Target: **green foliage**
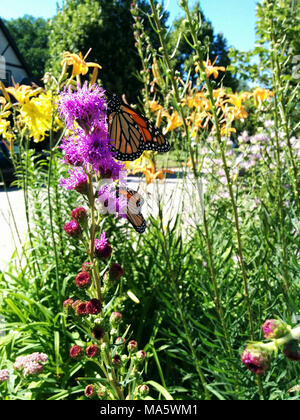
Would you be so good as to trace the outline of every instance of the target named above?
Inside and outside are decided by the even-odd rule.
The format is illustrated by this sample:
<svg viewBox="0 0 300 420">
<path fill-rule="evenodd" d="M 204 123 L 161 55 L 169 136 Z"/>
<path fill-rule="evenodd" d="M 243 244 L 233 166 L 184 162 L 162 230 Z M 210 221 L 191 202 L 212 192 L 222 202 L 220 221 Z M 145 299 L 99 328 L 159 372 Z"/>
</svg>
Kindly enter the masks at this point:
<svg viewBox="0 0 300 420">
<path fill-rule="evenodd" d="M 44 75 L 46 62 L 49 58 L 48 40 L 49 32 L 48 21 L 42 18 L 34 18 L 33 16 L 25 15 L 24 17 L 13 19 L 5 22 L 21 53 L 23 56 L 31 71 L 33 76 L 39 81 Z"/>
</svg>

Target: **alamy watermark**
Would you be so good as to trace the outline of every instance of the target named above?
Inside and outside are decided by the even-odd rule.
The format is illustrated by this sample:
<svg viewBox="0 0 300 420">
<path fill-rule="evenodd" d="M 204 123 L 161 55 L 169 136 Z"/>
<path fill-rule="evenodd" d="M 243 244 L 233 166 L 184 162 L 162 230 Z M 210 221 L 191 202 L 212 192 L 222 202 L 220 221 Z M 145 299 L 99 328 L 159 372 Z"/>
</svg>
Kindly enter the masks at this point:
<svg viewBox="0 0 300 420">
<path fill-rule="evenodd" d="M 4 317 L 0 315 L 0 338 L 5 336 L 6 335 L 5 330 L 5 319 Z"/>
</svg>

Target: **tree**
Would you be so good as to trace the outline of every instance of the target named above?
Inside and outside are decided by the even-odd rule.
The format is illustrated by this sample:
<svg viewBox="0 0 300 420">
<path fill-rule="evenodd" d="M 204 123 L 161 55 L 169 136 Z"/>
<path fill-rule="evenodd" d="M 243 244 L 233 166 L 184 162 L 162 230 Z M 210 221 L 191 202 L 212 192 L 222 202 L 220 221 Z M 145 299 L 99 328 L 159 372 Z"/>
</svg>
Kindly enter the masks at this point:
<svg viewBox="0 0 300 420">
<path fill-rule="evenodd" d="M 44 73 L 46 61 L 48 60 L 49 54 L 48 43 L 49 29 L 47 20 L 40 18 L 35 18 L 32 16 L 26 15 L 23 17 L 8 21 L 4 21 L 11 35 L 12 36 L 31 71 L 33 76 L 37 79 L 37 81 L 41 79 Z"/>
<path fill-rule="evenodd" d="M 126 93 L 127 98 L 132 101 L 136 101 L 136 97 L 142 85 L 135 75 L 141 70 L 141 64 L 135 46 L 135 41 L 133 33 L 133 21 L 130 11 L 131 0 L 67 0 L 62 8 L 50 23 L 51 32 L 49 41 L 50 51 L 50 57 L 47 67 L 57 73 L 60 69 L 59 65 L 63 51 L 80 52 L 84 54 L 91 48 L 88 61 L 95 61 L 103 66 L 100 77 L 106 90 L 121 94 Z M 144 0 L 140 0 L 139 4 L 147 13 L 150 9 L 148 3 Z M 152 31 L 152 40 L 154 35 L 149 22 L 145 19 L 147 30 Z"/>
</svg>

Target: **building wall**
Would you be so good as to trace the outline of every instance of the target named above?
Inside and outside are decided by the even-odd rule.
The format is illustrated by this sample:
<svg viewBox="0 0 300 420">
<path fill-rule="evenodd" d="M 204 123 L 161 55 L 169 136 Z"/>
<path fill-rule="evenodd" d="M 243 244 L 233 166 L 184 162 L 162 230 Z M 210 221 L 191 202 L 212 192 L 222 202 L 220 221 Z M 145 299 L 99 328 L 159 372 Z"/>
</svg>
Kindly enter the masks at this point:
<svg viewBox="0 0 300 420">
<path fill-rule="evenodd" d="M 11 84 L 11 79 L 10 81 L 11 75 L 16 83 L 20 83 L 24 78 L 28 77 L 26 70 L 22 66 L 22 65 L 6 37 L 0 28 L 0 55 L 6 48 L 6 50 L 1 58 L 0 63 L 0 77 L 2 80 L 5 73 L 5 78 L 7 83 Z M 6 47 L 9 45 L 8 49 Z"/>
</svg>

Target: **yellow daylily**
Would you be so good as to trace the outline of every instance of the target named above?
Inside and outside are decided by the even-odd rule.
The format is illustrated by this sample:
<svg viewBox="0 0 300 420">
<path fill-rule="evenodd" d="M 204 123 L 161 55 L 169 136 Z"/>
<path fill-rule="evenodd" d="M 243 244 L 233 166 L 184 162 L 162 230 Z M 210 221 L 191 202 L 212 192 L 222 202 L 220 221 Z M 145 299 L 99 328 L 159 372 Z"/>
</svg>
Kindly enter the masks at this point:
<svg viewBox="0 0 300 420">
<path fill-rule="evenodd" d="M 0 121 L 0 135 L 2 138 L 2 140 L 6 139 L 7 140 L 10 142 L 14 137 L 13 133 L 11 132 L 10 121 L 1 118 Z"/>
<path fill-rule="evenodd" d="M 163 133 L 164 135 L 171 131 L 172 131 L 179 127 L 183 125 L 183 122 L 181 117 L 177 111 L 176 111 L 171 114 L 167 113 L 163 116 L 166 116 L 168 120 L 168 124 L 166 128 L 164 129 Z"/>
<path fill-rule="evenodd" d="M 90 67 L 96 68 L 98 69 L 102 69 L 101 65 L 98 64 L 93 62 L 86 62 L 85 60 L 90 51 L 89 50 L 85 57 L 83 57 L 81 52 L 78 54 L 72 53 L 67 51 L 63 53 L 63 59 L 61 63 L 62 66 L 66 65 L 73 66 L 72 71 L 72 76 L 86 75 Z"/>
<path fill-rule="evenodd" d="M 50 130 L 52 125 L 53 101 L 51 91 L 46 94 L 42 93 L 42 94 L 35 98 L 30 99 L 27 103 L 23 104 L 20 110 L 20 114 L 25 125 L 29 129 L 30 135 L 34 140 L 36 142 L 40 142 L 44 140 L 46 132 Z"/>
<path fill-rule="evenodd" d="M 7 87 L 6 90 L 9 93 L 16 99 L 16 101 L 20 103 L 20 104 L 24 104 L 28 102 L 32 96 L 35 96 L 39 94 L 42 90 L 41 88 L 32 88 L 32 86 L 25 85 L 21 85 L 17 83 L 12 87 Z"/>
<path fill-rule="evenodd" d="M 222 66 L 215 66 L 215 65 L 217 58 L 212 64 L 210 59 L 206 60 L 208 61 L 203 61 L 203 65 L 205 69 L 205 72 L 208 78 L 212 75 L 216 79 L 218 78 L 219 74 L 220 71 L 225 72 L 226 70 L 226 68 Z M 196 72 L 199 72 L 200 70 L 199 63 L 196 63 Z"/>
<path fill-rule="evenodd" d="M 256 88 L 253 92 L 253 97 L 256 105 L 260 105 L 258 106 L 261 107 L 262 103 L 268 99 L 272 96 L 274 96 L 274 94 L 272 91 L 259 87 L 260 88 Z"/>
</svg>

